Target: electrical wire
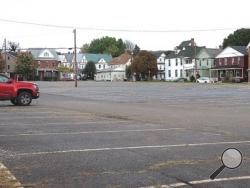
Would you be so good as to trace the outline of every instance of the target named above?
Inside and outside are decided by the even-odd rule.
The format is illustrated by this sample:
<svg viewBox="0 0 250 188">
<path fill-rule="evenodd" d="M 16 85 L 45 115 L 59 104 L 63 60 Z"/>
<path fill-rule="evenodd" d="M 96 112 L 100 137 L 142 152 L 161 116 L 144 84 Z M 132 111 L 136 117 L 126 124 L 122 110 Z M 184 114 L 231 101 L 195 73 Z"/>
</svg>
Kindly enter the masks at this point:
<svg viewBox="0 0 250 188">
<path fill-rule="evenodd" d="M 178 30 L 180 29 L 172 30 L 143 30 L 125 29 L 116 29 L 104 28 L 86 27 L 82 27 L 76 26 L 78 27 L 71 26 L 67 26 L 50 24 L 46 24 L 31 22 L 23 21 L 19 21 L 7 19 L 4 19 L 0 18 L 0 22 L 6 22 L 10 23 L 23 24 L 36 26 L 45 27 L 49 27 L 65 29 L 75 29 L 79 30 L 98 31 L 117 32 L 121 32 L 140 33 L 174 33 L 179 32 L 177 33 L 188 32 L 200 32 L 219 31 L 234 30 L 239 28 L 219 28 L 201 29 L 188 29 Z"/>
</svg>

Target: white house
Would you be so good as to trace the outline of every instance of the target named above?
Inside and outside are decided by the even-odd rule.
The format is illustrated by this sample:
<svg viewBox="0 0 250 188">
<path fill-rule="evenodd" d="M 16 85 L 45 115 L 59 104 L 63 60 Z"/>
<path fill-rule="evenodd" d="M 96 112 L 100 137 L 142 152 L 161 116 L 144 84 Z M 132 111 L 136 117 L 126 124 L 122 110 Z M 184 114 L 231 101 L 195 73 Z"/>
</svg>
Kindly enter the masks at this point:
<svg viewBox="0 0 250 188">
<path fill-rule="evenodd" d="M 204 47 L 197 47 L 193 39 L 187 41 L 183 41 L 180 45 L 176 47 L 174 51 L 167 56 L 166 55 L 165 62 L 165 80 L 168 81 L 172 81 L 176 80 L 180 78 L 185 78 L 189 79 L 192 76 L 196 76 L 196 67 L 195 60 L 196 54 L 198 54 L 201 49 L 206 48 Z"/>
<path fill-rule="evenodd" d="M 156 55 L 157 59 L 157 65 L 158 71 L 156 76 L 155 79 L 160 80 L 165 80 L 165 62 L 166 54 L 162 51 L 155 51 L 157 52 L 152 52 Z"/>
<path fill-rule="evenodd" d="M 130 65 L 131 63 L 131 55 L 127 52 L 126 52 L 118 57 L 114 58 L 113 59 L 111 62 L 109 67 L 107 68 L 97 70 L 97 72 L 95 80 L 98 81 L 124 81 L 122 80 L 126 79 L 126 67 Z"/>
</svg>

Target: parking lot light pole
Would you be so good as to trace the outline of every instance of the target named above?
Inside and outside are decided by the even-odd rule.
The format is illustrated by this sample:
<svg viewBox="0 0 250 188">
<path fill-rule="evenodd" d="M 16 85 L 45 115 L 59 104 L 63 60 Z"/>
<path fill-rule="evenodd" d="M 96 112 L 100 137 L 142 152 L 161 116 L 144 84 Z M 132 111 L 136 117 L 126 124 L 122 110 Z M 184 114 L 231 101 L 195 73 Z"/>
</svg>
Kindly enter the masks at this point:
<svg viewBox="0 0 250 188">
<path fill-rule="evenodd" d="M 74 57 L 75 63 L 74 61 L 75 65 L 75 87 L 77 87 L 77 74 L 78 70 L 77 59 L 76 44 L 76 29 L 73 30 L 74 36 Z"/>
</svg>

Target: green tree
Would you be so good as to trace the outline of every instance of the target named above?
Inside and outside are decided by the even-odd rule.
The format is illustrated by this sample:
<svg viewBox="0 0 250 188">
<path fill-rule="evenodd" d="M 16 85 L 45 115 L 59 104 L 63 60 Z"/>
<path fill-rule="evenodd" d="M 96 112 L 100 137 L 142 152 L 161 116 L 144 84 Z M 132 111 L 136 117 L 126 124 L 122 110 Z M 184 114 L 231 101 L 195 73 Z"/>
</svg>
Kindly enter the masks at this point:
<svg viewBox="0 0 250 188">
<path fill-rule="evenodd" d="M 83 44 L 83 46 L 81 48 L 81 53 L 87 53 L 88 52 L 89 44 Z"/>
<path fill-rule="evenodd" d="M 244 28 L 240 29 L 233 32 L 235 33 L 230 34 L 227 38 L 224 39 L 222 47 L 224 48 L 228 46 L 247 46 L 248 42 L 249 44 L 250 38 L 250 29 L 246 28 Z"/>
<path fill-rule="evenodd" d="M 35 62 L 32 55 L 30 54 L 32 53 L 24 52 L 26 53 L 22 53 L 18 54 L 17 60 L 16 73 L 21 74 L 25 77 L 24 78 L 28 79 L 29 80 L 34 79 L 35 73 Z"/>
<path fill-rule="evenodd" d="M 86 64 L 84 71 L 83 69 L 83 75 L 84 73 L 86 77 L 92 79 L 94 79 L 94 75 L 96 74 L 96 67 L 94 62 L 90 61 Z"/>
<path fill-rule="evenodd" d="M 89 45 L 89 46 L 86 51 L 89 53 L 103 53 L 110 54 L 114 57 L 118 57 L 120 55 L 125 52 L 126 47 L 124 43 L 121 39 L 116 40 L 116 38 L 105 36 L 107 37 L 105 37 L 98 39 L 94 39 Z"/>
<path fill-rule="evenodd" d="M 135 73 L 137 73 L 135 74 L 143 79 L 152 79 L 152 77 L 156 75 L 158 70 L 157 67 L 157 59 L 155 55 L 151 53 L 144 50 L 141 50 L 134 59 L 131 66 L 132 74 Z"/>
<path fill-rule="evenodd" d="M 73 69 L 66 67 L 65 67 L 62 65 L 58 67 L 57 70 L 58 72 L 67 73 L 73 73 L 74 72 Z"/>
<path fill-rule="evenodd" d="M 135 45 L 134 49 L 133 50 L 133 55 L 136 56 L 140 51 L 140 49 L 138 45 Z"/>
</svg>

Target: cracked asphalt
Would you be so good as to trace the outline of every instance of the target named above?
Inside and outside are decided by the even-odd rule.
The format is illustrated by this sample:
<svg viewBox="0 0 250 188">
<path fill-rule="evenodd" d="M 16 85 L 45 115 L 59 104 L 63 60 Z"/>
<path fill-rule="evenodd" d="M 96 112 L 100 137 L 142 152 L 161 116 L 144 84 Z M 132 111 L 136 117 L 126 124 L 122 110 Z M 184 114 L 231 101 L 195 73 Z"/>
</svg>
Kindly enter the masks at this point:
<svg viewBox="0 0 250 188">
<path fill-rule="evenodd" d="M 110 188 L 119 187 L 143 187 L 185 183 L 184 187 L 225 187 L 230 188 L 250 186 L 250 156 L 250 115 L 250 87 L 246 84 L 204 85 L 185 83 L 136 83 L 124 82 L 120 83 L 100 82 L 79 82 L 79 88 L 74 88 L 74 82 L 38 82 L 41 92 L 41 98 L 33 101 L 31 106 L 27 107 L 12 106 L 8 101 L 0 101 L 0 160 L 21 183 L 23 187 L 47 187 L 51 188 L 72 187 L 105 187 Z M 233 170 L 225 169 L 218 177 L 222 181 L 194 184 L 189 182 L 209 179 L 210 175 L 221 165 L 220 158 L 221 153 L 228 147 L 238 148 L 243 153 L 243 164 L 238 168 Z M 234 177 L 245 177 L 240 180 Z"/>
</svg>

